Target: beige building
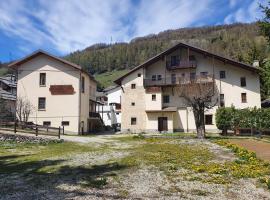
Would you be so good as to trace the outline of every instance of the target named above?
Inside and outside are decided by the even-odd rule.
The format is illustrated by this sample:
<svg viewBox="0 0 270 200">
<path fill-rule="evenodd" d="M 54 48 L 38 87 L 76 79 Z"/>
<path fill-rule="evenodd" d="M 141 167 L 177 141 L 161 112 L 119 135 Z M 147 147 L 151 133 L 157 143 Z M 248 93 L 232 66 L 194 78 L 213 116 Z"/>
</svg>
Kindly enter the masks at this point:
<svg viewBox="0 0 270 200">
<path fill-rule="evenodd" d="M 80 134 L 91 131 L 94 121 L 98 117 L 95 113 L 95 103 L 96 81 L 92 76 L 77 65 L 60 58 L 54 56 L 43 51 L 39 50 L 28 56 L 11 64 L 10 67 L 15 68 L 17 71 L 18 78 L 17 89 L 17 98 L 22 98 L 30 101 L 33 106 L 33 110 L 28 120 L 39 125 L 43 125 L 55 127 L 65 126 L 65 132 L 77 134 Z"/>
<path fill-rule="evenodd" d="M 179 86 L 183 87 L 189 83 L 201 80 L 212 82 L 216 86 L 217 90 L 216 106 L 205 113 L 206 131 L 216 131 L 215 118 L 215 111 L 220 106 L 224 106 L 228 107 L 233 105 L 237 108 L 260 107 L 260 87 L 258 71 L 257 67 L 238 62 L 183 43 L 180 43 L 175 46 L 161 53 L 135 68 L 114 82 L 122 87 L 121 102 L 121 107 L 122 117 L 121 126 L 122 132 L 166 132 L 181 131 L 190 132 L 196 130 L 193 112 L 186 104 L 184 100 L 179 94 L 178 90 Z"/>
</svg>

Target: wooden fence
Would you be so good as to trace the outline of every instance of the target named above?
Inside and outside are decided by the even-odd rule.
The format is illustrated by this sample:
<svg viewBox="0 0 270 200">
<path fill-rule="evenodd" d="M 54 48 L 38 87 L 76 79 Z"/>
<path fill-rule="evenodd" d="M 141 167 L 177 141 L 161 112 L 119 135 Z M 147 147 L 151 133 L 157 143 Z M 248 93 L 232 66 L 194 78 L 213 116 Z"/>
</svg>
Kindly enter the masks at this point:
<svg viewBox="0 0 270 200">
<path fill-rule="evenodd" d="M 64 126 L 60 127 L 55 127 L 45 126 L 34 124 L 24 124 L 16 122 L 0 122 L 0 127 L 4 128 L 4 130 L 13 130 L 15 134 L 18 131 L 26 133 L 31 133 L 36 135 L 36 136 L 40 135 L 57 136 L 60 140 L 60 135 L 62 134 L 64 135 L 65 133 Z"/>
</svg>

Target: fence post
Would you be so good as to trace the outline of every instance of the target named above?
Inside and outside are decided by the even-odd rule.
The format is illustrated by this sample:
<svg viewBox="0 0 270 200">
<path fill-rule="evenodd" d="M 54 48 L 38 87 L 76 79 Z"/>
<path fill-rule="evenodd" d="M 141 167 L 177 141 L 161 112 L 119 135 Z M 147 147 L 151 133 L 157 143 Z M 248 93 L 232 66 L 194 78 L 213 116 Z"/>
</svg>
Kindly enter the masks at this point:
<svg viewBox="0 0 270 200">
<path fill-rule="evenodd" d="M 63 127 L 63 136 L 64 134 L 64 125 Z"/>
<path fill-rule="evenodd" d="M 36 136 L 38 136 L 38 126 L 36 124 Z"/>
<path fill-rule="evenodd" d="M 58 136 L 59 140 L 60 138 L 61 127 L 59 126 Z"/>
<path fill-rule="evenodd" d="M 15 120 L 14 127 L 14 133 L 18 132 L 17 131 L 17 122 Z"/>
</svg>

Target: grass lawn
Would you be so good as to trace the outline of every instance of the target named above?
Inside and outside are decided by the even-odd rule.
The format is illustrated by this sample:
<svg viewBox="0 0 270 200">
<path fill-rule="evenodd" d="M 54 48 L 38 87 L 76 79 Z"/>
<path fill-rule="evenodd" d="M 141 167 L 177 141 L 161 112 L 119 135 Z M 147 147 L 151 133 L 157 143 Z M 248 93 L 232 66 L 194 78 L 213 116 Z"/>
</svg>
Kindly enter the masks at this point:
<svg viewBox="0 0 270 200">
<path fill-rule="evenodd" d="M 233 199 L 265 199 L 270 198 L 267 182 L 270 171 L 269 164 L 257 159 L 252 153 L 240 150 L 228 144 L 226 140 L 218 140 L 214 142 L 183 137 L 175 138 L 146 138 L 142 136 L 135 136 L 117 137 L 113 136 L 108 142 L 99 144 L 95 143 L 81 144 L 68 142 L 60 143 L 38 144 L 6 142 L 0 142 L 0 199 L 77 199 L 105 199 L 124 198 L 153 199 L 157 198 L 164 199 Z"/>
</svg>

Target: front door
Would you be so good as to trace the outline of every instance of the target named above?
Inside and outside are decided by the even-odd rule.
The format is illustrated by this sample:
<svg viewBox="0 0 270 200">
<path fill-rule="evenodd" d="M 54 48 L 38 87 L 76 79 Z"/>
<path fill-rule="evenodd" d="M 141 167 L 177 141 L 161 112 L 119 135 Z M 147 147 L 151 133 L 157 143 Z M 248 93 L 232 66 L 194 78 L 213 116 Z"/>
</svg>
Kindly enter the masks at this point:
<svg viewBox="0 0 270 200">
<path fill-rule="evenodd" d="M 158 117 L 158 131 L 167 131 L 168 129 L 168 121 L 167 117 Z"/>
</svg>

